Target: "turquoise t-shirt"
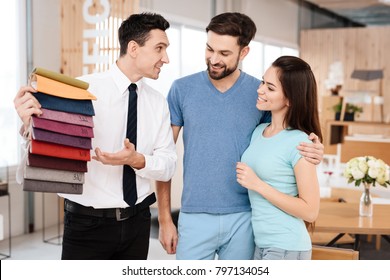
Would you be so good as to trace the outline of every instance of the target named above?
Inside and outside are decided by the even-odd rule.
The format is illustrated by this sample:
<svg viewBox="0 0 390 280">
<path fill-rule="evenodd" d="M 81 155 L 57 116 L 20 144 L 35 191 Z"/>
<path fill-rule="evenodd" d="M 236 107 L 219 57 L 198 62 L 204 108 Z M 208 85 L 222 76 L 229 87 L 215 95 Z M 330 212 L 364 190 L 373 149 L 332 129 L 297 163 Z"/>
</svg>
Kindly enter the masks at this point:
<svg viewBox="0 0 390 280">
<path fill-rule="evenodd" d="M 279 191 L 292 196 L 297 196 L 298 192 L 294 170 L 295 165 L 301 157 L 297 148 L 300 142 L 310 142 L 307 134 L 299 130 L 284 130 L 274 136 L 267 138 L 263 137 L 263 131 L 269 125 L 265 123 L 259 125 L 253 133 L 251 143 L 242 156 L 242 161 L 249 165 L 262 180 Z M 290 215 L 275 206 L 258 193 L 253 191 L 249 191 L 249 195 L 252 211 L 252 224 L 257 247 L 262 248 L 267 248 L 272 247 L 287 250 L 305 251 L 311 249 L 311 240 L 303 220 Z"/>
</svg>

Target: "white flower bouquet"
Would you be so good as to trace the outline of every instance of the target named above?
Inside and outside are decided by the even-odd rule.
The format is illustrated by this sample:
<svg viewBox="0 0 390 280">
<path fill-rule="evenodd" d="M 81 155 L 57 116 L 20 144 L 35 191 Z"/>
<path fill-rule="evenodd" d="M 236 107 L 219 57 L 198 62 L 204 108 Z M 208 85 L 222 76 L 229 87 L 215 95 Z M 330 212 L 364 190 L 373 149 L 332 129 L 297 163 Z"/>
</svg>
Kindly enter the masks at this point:
<svg viewBox="0 0 390 280">
<path fill-rule="evenodd" d="M 361 183 L 368 184 L 372 184 L 374 187 L 377 182 L 380 186 L 386 187 L 390 185 L 389 176 L 389 167 L 383 160 L 370 156 L 365 156 L 361 157 L 357 157 L 353 158 L 347 162 L 346 167 L 344 171 L 344 177 L 348 178 L 348 183 L 355 181 L 355 186 L 360 186 Z"/>
</svg>

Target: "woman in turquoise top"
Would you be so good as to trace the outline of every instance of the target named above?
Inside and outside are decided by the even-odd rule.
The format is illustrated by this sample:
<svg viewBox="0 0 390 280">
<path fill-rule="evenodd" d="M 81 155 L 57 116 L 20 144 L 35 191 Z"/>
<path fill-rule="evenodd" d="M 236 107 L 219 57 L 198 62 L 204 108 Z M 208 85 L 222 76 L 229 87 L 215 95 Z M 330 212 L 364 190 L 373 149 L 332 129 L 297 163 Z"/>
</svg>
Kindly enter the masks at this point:
<svg viewBox="0 0 390 280">
<path fill-rule="evenodd" d="M 265 73 L 261 84 L 258 90 L 257 109 L 264 111 L 271 111 L 272 115 L 271 123 L 260 124 L 253 133 L 250 145 L 244 153 L 241 160 L 237 165 L 237 181 L 244 187 L 248 189 L 252 210 L 252 222 L 256 246 L 255 259 L 311 259 L 311 241 L 305 224 L 313 223 L 317 217 L 319 209 L 319 187 L 315 165 L 304 159 L 295 147 L 302 141 L 307 141 L 308 135 L 312 131 L 322 139 L 318 113 L 316 80 L 309 65 L 300 58 L 289 56 L 282 56 L 277 59 Z"/>
</svg>

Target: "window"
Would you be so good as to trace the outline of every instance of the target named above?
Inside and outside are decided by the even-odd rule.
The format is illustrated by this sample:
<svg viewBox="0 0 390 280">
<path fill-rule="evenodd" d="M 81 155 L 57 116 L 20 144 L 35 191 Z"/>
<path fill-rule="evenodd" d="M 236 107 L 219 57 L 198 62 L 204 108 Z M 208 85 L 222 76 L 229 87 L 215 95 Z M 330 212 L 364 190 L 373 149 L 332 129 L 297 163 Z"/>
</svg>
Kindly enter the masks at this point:
<svg viewBox="0 0 390 280">
<path fill-rule="evenodd" d="M 182 69 L 182 76 L 187 75 L 195 73 L 206 69 L 205 55 L 207 36 L 205 29 L 193 29 L 186 27 L 182 27 L 182 53 L 181 57 Z"/>
<path fill-rule="evenodd" d="M 260 80 L 266 69 L 280 56 L 285 55 L 298 56 L 299 54 L 298 50 L 291 48 L 272 45 L 263 43 L 256 41 L 252 41 L 249 46 L 250 47 L 250 51 L 246 58 L 243 61 L 242 65 L 242 69 L 249 74 L 254 76 Z"/>
<path fill-rule="evenodd" d="M 207 37 L 205 30 L 195 29 L 180 25 L 171 24 L 171 27 L 166 31 L 170 42 L 170 45 L 167 50 L 170 62 L 162 67 L 159 78 L 156 80 L 147 79 L 147 83 L 167 96 L 169 90 L 173 81 L 178 78 L 197 72 L 207 69 L 204 57 Z"/>
<path fill-rule="evenodd" d="M 248 54 L 244 59 L 242 63 L 242 69 L 247 73 L 259 79 L 263 76 L 264 70 L 264 44 L 261 43 L 256 41 L 252 41 L 249 46 L 250 50 Z"/>
<path fill-rule="evenodd" d="M 2 88 L 0 92 L 0 160 L 4 161 L 9 165 L 16 165 L 18 161 L 19 140 L 18 133 L 18 117 L 14 109 L 13 100 L 17 91 L 18 77 L 17 73 L 19 72 L 18 65 L 17 51 L 19 50 L 16 37 L 19 33 L 17 21 L 17 6 L 19 1 L 0 1 L 0 34 L 2 34 L 2 40 L 0 56 L 0 60 L 2 63 L 2 67 L 0 67 L 0 83 Z"/>
</svg>

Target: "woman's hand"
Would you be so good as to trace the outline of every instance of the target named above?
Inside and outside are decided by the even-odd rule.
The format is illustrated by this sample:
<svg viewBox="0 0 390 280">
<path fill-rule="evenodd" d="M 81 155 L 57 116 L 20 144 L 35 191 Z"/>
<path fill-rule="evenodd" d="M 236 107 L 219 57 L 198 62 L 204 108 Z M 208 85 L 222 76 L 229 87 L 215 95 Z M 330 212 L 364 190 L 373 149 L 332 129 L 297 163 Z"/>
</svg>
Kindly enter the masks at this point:
<svg viewBox="0 0 390 280">
<path fill-rule="evenodd" d="M 236 166 L 237 180 L 238 183 L 244 187 L 248 189 L 256 191 L 260 186 L 261 180 L 251 168 L 246 164 L 242 162 L 238 162 Z"/>
</svg>

